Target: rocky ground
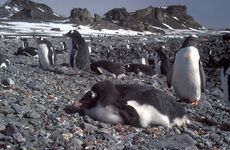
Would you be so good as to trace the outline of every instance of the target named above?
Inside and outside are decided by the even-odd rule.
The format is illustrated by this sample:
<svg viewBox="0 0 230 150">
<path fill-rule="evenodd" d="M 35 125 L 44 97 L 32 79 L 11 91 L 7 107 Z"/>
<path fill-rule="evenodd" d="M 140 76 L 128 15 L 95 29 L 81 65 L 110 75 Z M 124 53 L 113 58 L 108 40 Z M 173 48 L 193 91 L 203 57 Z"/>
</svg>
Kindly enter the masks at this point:
<svg viewBox="0 0 230 150">
<path fill-rule="evenodd" d="M 172 90 L 167 88 L 165 77 L 150 77 L 144 75 L 140 76 L 130 73 L 125 77 L 119 80 L 115 78 L 87 73 L 81 74 L 77 74 L 70 68 L 59 65 L 66 62 L 66 53 L 58 54 L 58 72 L 44 71 L 39 67 L 37 58 L 22 56 L 14 56 L 13 54 L 21 44 L 18 39 L 0 39 L 0 52 L 8 56 L 11 61 L 11 67 L 8 69 L 0 69 L 0 78 L 1 82 L 0 91 L 0 149 L 19 149 L 23 150 L 32 149 L 120 149 L 128 150 L 141 149 L 185 149 L 189 150 L 198 149 L 211 149 L 216 150 L 221 149 L 225 150 L 230 149 L 230 109 L 220 104 L 223 95 L 221 90 L 219 77 L 220 69 L 214 67 L 214 63 L 209 54 L 210 50 L 213 50 L 211 56 L 217 56 L 215 60 L 230 54 L 229 50 L 230 45 L 222 42 L 220 36 L 202 36 L 200 42 L 199 48 L 202 60 L 208 80 L 207 89 L 206 93 L 202 95 L 201 101 L 199 105 L 195 107 L 181 102 L 191 120 L 191 124 L 181 127 L 174 127 L 170 129 L 160 126 L 151 126 L 144 128 L 138 128 L 122 124 L 112 125 L 108 124 L 91 119 L 89 116 L 81 116 L 77 113 L 72 115 L 66 114 L 62 109 L 67 105 L 80 98 L 94 83 L 104 80 L 110 80 L 115 83 L 135 83 L 153 86 L 166 92 L 174 96 Z M 96 37 L 88 43 L 92 49 L 92 59 L 96 60 L 103 59 L 113 60 L 122 63 L 138 62 L 142 56 L 151 58 L 153 51 L 163 44 L 167 47 L 169 55 L 172 61 L 176 52 L 184 40 L 180 37 L 147 36 L 125 37 L 120 37 Z M 56 48 L 60 48 L 60 41 L 65 40 L 61 38 L 50 38 L 49 40 L 53 42 Z M 29 39 L 30 46 L 35 46 L 35 39 Z M 127 49 L 127 43 L 130 43 L 130 49 Z M 12 86 L 7 86 L 10 82 Z"/>
</svg>

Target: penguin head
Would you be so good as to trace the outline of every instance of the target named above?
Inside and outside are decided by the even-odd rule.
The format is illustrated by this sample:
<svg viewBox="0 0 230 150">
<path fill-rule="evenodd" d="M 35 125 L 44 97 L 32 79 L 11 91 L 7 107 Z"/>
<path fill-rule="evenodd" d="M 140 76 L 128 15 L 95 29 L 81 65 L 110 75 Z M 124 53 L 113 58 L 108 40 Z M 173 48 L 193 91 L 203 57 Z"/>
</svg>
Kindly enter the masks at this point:
<svg viewBox="0 0 230 150">
<path fill-rule="evenodd" d="M 81 37 L 81 35 L 78 31 L 74 30 L 70 30 L 68 33 L 64 34 L 63 35 L 63 36 L 68 37 L 74 39 L 80 37 Z"/>
<path fill-rule="evenodd" d="M 105 107 L 105 106 L 113 104 L 118 100 L 119 100 L 119 93 L 115 86 L 112 82 L 105 80 L 107 81 L 103 81 L 99 82 L 92 86 L 91 90 L 86 93 L 80 100 L 76 100 L 74 103 L 74 107 L 75 107 L 80 110 L 89 109 L 94 107 L 98 104 Z"/>
<path fill-rule="evenodd" d="M 166 46 L 161 45 L 163 46 L 161 46 L 157 49 L 154 51 L 157 53 L 164 53 L 165 47 Z"/>
<path fill-rule="evenodd" d="M 196 35 L 191 35 L 186 38 L 185 39 L 183 43 L 181 48 L 183 48 L 191 46 L 197 47 L 198 45 L 198 36 Z"/>
<path fill-rule="evenodd" d="M 6 68 L 10 67 L 10 61 L 7 56 L 0 54 L 0 68 Z"/>
</svg>

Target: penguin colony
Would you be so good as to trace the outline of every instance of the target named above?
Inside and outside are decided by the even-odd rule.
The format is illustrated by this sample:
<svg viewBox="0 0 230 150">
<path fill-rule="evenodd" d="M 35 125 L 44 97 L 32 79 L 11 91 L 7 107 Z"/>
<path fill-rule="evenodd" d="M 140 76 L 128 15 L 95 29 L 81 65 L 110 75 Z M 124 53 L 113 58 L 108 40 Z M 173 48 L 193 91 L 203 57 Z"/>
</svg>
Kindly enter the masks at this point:
<svg viewBox="0 0 230 150">
<path fill-rule="evenodd" d="M 139 127 L 145 127 L 151 124 L 156 125 L 161 125 L 170 128 L 176 125 L 180 126 L 190 122 L 186 115 L 185 110 L 179 103 L 177 103 L 175 98 L 155 88 L 136 84 L 114 84 L 107 80 L 92 85 L 91 89 L 81 98 L 79 100 L 75 100 L 73 104 L 69 106 L 66 106 L 65 111 L 68 113 L 75 113 L 86 114 L 97 120 L 113 124 L 119 123 L 131 125 Z M 165 51 L 164 45 L 155 51 L 154 60 L 154 65 L 152 66 L 145 64 L 136 63 L 123 65 L 109 60 L 103 60 L 95 61 L 90 58 L 89 48 L 86 42 L 79 32 L 75 30 L 72 30 L 63 35 L 67 39 L 66 43 L 61 41 L 63 51 L 67 50 L 68 56 L 68 62 L 71 68 L 78 72 L 79 71 L 84 71 L 97 74 L 102 74 L 119 78 L 123 77 L 128 72 L 133 72 L 140 75 L 145 74 L 151 76 L 158 75 L 167 77 L 167 83 L 170 88 L 172 86 L 177 97 L 182 101 L 193 103 L 197 103 L 201 98 L 201 93 L 205 91 L 206 85 L 206 80 L 198 49 L 197 48 L 198 37 L 194 36 L 188 36 L 181 47 L 176 54 L 174 62 L 171 64 L 170 60 Z M 26 39 L 21 39 L 22 45 L 15 54 L 16 55 L 34 56 L 38 54 L 39 63 L 42 68 L 47 70 L 51 70 L 55 68 L 57 56 L 57 53 L 52 44 L 46 39 L 39 38 L 37 41 L 37 48 L 29 47 Z M 224 92 L 224 103 L 230 104 L 229 98 L 230 88 L 230 68 L 229 59 L 222 61 L 221 81 Z M 5 56 L 0 53 L 0 68 L 6 68 L 10 66 L 10 60 Z M 127 46 L 128 50 L 131 47 Z"/>
</svg>

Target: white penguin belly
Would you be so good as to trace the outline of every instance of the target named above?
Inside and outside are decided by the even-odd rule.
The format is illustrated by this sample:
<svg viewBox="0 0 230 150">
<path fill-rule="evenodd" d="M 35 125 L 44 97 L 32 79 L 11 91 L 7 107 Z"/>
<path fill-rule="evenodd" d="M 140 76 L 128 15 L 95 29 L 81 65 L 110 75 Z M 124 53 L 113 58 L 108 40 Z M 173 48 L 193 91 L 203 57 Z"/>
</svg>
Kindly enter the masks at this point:
<svg viewBox="0 0 230 150">
<path fill-rule="evenodd" d="M 66 46 L 68 51 L 68 62 L 70 65 L 70 57 L 72 49 L 72 38 L 67 38 Z"/>
<path fill-rule="evenodd" d="M 48 55 L 49 51 L 47 46 L 45 45 L 47 44 L 39 44 L 39 52 L 38 50 L 39 61 L 42 66 L 42 67 L 49 68 L 50 67 L 49 58 L 48 60 Z"/>
<path fill-rule="evenodd" d="M 173 73 L 172 84 L 175 92 L 177 96 L 183 99 L 192 100 L 199 100 L 201 95 L 201 81 L 199 67 L 199 61 L 200 57 L 198 51 L 198 50 L 193 47 L 189 47 L 186 51 L 183 51 L 183 48 L 176 56 L 176 60 L 175 60 Z"/>
<path fill-rule="evenodd" d="M 119 112 L 116 111 L 112 106 L 108 106 L 104 107 L 99 104 L 97 104 L 96 107 L 90 108 L 92 109 L 87 109 L 85 112 L 86 114 L 95 119 L 100 121 L 113 124 L 118 123 L 123 123 L 123 120 L 120 115 Z"/>
<path fill-rule="evenodd" d="M 228 90 L 229 87 L 230 88 L 229 86 L 228 88 L 228 78 L 228 77 L 230 74 L 230 68 L 229 66 L 228 71 L 227 69 L 225 76 L 224 73 L 223 67 L 221 70 L 221 79 L 222 87 L 224 94 L 224 95 L 223 99 L 225 104 L 230 105 L 229 96 Z"/>
<path fill-rule="evenodd" d="M 134 100 L 130 100 L 126 103 L 129 105 L 133 107 L 137 112 L 140 118 L 140 123 L 142 127 L 145 127 L 149 125 L 150 124 L 158 124 L 162 125 L 166 127 L 170 127 L 172 126 L 168 117 L 168 116 L 161 114 L 157 109 L 150 105 L 144 104 L 145 105 L 140 105 L 139 103 Z"/>
<path fill-rule="evenodd" d="M 160 71 L 161 61 L 159 61 L 160 57 L 159 59 L 160 56 L 157 54 L 156 53 L 154 57 L 155 71 L 159 74 L 157 75 L 161 75 L 161 69 Z"/>
</svg>

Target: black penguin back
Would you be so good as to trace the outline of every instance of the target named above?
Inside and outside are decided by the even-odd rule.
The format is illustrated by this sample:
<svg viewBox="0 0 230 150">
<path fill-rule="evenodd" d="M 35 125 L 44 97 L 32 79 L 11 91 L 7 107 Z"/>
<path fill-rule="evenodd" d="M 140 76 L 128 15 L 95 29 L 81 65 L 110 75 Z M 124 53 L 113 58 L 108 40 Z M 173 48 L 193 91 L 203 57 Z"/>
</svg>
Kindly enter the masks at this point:
<svg viewBox="0 0 230 150">
<path fill-rule="evenodd" d="M 101 73 L 98 69 L 98 67 L 100 67 L 108 71 L 109 72 L 114 74 L 117 75 L 125 73 L 125 71 L 123 67 L 121 67 L 123 66 L 119 64 L 111 61 L 103 60 L 99 60 L 101 61 L 97 61 L 90 64 L 90 66 L 91 70 L 97 73 L 97 74 L 101 74 Z"/>
<path fill-rule="evenodd" d="M 195 35 L 191 35 L 186 38 L 185 39 L 183 43 L 181 48 L 183 48 L 191 46 L 197 47 L 198 45 L 198 37 L 195 36 Z"/>
</svg>

